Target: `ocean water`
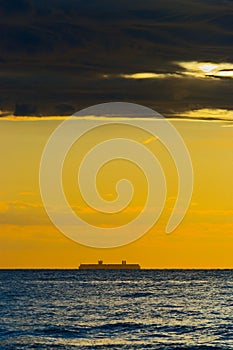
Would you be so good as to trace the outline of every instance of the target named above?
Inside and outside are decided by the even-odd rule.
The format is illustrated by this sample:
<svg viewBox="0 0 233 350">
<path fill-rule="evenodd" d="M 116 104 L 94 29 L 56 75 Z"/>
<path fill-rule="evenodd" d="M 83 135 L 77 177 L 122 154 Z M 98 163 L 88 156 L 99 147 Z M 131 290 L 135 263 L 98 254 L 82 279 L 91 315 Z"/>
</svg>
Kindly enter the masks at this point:
<svg viewBox="0 0 233 350">
<path fill-rule="evenodd" d="M 89 271 L 67 270 L 0 270 L 0 349 L 163 349 L 233 349 L 233 271 L 227 270 L 212 270 L 206 271 L 200 270 L 151 270 L 129 271 Z"/>
</svg>

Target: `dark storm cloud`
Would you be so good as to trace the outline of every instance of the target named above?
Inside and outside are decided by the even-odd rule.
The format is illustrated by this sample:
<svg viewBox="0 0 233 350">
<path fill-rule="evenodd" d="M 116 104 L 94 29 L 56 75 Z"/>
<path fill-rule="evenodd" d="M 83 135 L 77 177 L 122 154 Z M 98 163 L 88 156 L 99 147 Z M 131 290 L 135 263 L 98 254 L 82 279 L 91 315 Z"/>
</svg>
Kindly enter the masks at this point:
<svg viewBox="0 0 233 350">
<path fill-rule="evenodd" d="M 188 76 L 181 79 L 174 76 L 154 79 L 125 79 L 119 75 L 146 72 L 180 74 L 185 69 L 173 62 L 188 61 L 233 62 L 233 34 L 232 30 L 233 16 L 233 1 L 149 0 L 121 0 L 117 1 L 107 0 L 96 1 L 92 0 L 33 0 L 0 0 L 0 109 L 16 111 L 17 115 L 35 113 L 39 115 L 54 114 L 68 114 L 92 104 L 119 100 L 144 104 L 163 113 L 186 110 L 190 108 L 232 108 L 232 79 L 204 79 Z"/>
</svg>

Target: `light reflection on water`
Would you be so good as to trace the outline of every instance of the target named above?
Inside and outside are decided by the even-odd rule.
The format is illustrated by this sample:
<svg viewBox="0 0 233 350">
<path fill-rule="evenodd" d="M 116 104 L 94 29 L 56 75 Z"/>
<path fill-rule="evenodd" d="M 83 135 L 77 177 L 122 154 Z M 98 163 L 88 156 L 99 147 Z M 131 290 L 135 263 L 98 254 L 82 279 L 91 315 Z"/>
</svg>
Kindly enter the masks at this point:
<svg viewBox="0 0 233 350">
<path fill-rule="evenodd" d="M 0 348 L 50 348 L 55 346 L 59 348 L 102 349 L 108 348 L 125 349 L 233 349 L 233 271 L 227 270 L 204 271 L 178 270 L 105 271 L 54 270 L 29 270 L 7 271 L 1 270 L 0 278 Z"/>
</svg>

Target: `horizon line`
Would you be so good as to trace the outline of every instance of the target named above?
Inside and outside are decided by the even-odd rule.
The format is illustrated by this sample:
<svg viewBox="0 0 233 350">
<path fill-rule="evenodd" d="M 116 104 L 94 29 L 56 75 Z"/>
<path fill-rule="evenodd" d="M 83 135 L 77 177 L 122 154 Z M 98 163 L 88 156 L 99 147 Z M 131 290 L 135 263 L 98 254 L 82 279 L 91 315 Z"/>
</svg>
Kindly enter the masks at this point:
<svg viewBox="0 0 233 350">
<path fill-rule="evenodd" d="M 233 267 L 189 267 L 185 268 L 181 267 L 160 267 L 162 268 L 156 267 L 141 267 L 140 271 L 141 270 L 154 270 L 158 271 L 175 270 L 223 270 L 233 270 Z M 0 271 L 7 270 L 55 270 L 74 270 L 81 271 L 76 267 L 28 267 L 9 267 L 3 268 L 5 267 L 0 267 Z M 114 271 L 126 271 L 124 270 L 112 270 Z M 87 271 L 94 271 L 92 270 L 84 270 Z M 105 270 L 100 270 L 103 271 L 107 271 Z M 110 271 L 112 271 L 111 270 L 107 270 Z"/>
</svg>

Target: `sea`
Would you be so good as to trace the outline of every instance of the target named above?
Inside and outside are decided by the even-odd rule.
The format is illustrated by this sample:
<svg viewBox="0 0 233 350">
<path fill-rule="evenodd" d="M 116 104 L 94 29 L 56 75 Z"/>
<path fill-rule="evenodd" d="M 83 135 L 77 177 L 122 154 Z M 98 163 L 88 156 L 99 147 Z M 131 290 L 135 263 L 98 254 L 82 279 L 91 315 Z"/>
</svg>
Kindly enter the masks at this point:
<svg viewBox="0 0 233 350">
<path fill-rule="evenodd" d="M 0 270 L 0 349 L 131 349 L 233 349 L 233 270 L 169 270 L 105 271 L 53 270 Z"/>
</svg>

